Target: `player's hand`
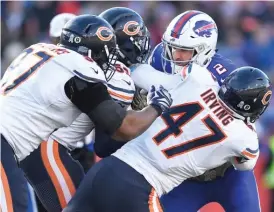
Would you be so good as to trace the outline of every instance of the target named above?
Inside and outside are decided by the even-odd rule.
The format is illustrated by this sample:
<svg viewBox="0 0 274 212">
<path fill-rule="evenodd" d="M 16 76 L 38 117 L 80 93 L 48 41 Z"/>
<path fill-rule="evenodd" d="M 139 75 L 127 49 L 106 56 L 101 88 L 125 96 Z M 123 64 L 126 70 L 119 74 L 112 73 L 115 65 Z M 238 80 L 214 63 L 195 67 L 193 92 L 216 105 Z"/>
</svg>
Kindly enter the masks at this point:
<svg viewBox="0 0 274 212">
<path fill-rule="evenodd" d="M 135 87 L 136 89 L 133 100 L 131 104 L 132 109 L 135 110 L 141 110 L 145 107 L 147 106 L 147 91 L 145 94 L 142 89 L 136 86 Z"/>
<path fill-rule="evenodd" d="M 173 101 L 170 94 L 164 87 L 160 85 L 157 89 L 155 86 L 151 86 L 147 99 L 148 105 L 150 105 L 154 107 L 160 115 L 164 112 L 169 109 L 172 104 Z"/>
</svg>

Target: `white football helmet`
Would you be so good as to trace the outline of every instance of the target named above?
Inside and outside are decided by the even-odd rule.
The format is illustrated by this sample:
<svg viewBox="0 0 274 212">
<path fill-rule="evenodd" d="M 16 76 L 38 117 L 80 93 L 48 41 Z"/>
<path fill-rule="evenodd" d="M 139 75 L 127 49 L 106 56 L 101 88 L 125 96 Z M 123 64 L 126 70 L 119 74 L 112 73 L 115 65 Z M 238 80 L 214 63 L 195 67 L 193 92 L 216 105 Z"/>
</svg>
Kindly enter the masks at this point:
<svg viewBox="0 0 274 212">
<path fill-rule="evenodd" d="M 211 59 L 214 54 L 215 54 L 218 36 L 218 30 L 215 21 L 208 15 L 200 11 L 191 10 L 183 13 L 175 17 L 171 22 L 167 28 L 164 34 L 162 39 L 163 45 L 163 51 L 162 56 L 165 61 L 171 62 L 172 72 L 173 74 L 177 72 L 176 70 L 182 70 L 178 68 L 179 64 L 187 64 L 191 62 L 197 63 L 198 65 L 203 66 L 207 65 Z M 174 49 L 193 50 L 193 55 L 191 59 L 187 61 L 175 61 L 173 58 L 172 53 Z"/>
<path fill-rule="evenodd" d="M 53 18 L 50 23 L 50 27 L 49 32 L 50 37 L 57 38 L 61 37 L 62 29 L 67 22 L 73 18 L 77 16 L 76 15 L 69 13 L 62 13 L 53 17 Z"/>
</svg>

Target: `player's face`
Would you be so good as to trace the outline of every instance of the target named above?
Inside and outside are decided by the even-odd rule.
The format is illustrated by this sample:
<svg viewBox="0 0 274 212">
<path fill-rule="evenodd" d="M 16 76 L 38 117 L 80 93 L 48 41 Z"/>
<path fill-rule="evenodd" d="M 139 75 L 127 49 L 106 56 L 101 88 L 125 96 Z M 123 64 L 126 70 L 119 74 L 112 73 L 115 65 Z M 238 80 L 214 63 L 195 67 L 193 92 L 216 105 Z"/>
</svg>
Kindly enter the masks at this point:
<svg viewBox="0 0 274 212">
<path fill-rule="evenodd" d="M 194 53 L 194 50 L 189 50 L 176 48 L 172 48 L 172 56 L 174 61 L 177 62 L 179 62 L 175 64 L 182 66 L 186 65 L 192 58 Z M 184 61 L 186 62 L 181 62 Z"/>
</svg>

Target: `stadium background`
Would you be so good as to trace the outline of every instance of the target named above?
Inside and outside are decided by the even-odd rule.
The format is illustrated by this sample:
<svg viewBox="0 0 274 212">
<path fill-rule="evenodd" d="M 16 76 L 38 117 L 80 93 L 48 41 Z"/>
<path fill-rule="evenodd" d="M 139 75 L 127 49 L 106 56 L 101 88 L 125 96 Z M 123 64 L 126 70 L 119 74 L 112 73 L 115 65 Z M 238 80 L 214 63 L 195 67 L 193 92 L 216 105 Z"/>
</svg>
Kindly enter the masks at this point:
<svg viewBox="0 0 274 212">
<path fill-rule="evenodd" d="M 219 31 L 219 35 L 218 48 L 220 53 L 232 60 L 239 65 L 249 65 L 257 67 L 265 71 L 271 78 L 274 83 L 274 2 L 223 2 L 219 1 L 211 2 L 158 2 L 154 1 L 146 2 L 137 2 L 133 1 L 123 2 L 89 2 L 69 1 L 71 2 L 31 1 L 15 1 L 1 2 L 1 73 L 3 74 L 6 68 L 13 59 L 26 47 L 34 43 L 41 42 L 49 42 L 48 30 L 50 21 L 55 14 L 66 12 L 77 14 L 98 14 L 108 8 L 116 6 L 124 6 L 136 10 L 144 19 L 151 33 L 152 43 L 153 47 L 161 41 L 161 37 L 168 23 L 177 15 L 189 9 L 194 9 L 203 11 L 209 14 L 216 21 Z M 271 203 L 270 198 L 271 190 L 266 187 L 264 177 L 265 165 L 269 160 L 271 153 L 268 148 L 271 135 L 274 139 L 274 98 L 272 98 L 270 107 L 261 119 L 257 125 L 257 129 L 261 144 L 261 155 L 256 168 L 257 181 L 259 185 L 260 198 L 263 212 L 270 212 Z M 217 204 L 212 204 L 201 211 L 222 211 Z M 271 191 L 274 193 L 274 186 Z"/>
</svg>

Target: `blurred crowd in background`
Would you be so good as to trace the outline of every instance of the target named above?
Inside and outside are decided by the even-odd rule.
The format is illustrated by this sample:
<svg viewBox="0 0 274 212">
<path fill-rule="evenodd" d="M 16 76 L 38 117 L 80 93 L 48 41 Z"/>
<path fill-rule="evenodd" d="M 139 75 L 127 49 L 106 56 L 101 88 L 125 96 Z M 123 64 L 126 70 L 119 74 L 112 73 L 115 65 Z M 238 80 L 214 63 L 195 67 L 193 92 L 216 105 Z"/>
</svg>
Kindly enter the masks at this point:
<svg viewBox="0 0 274 212">
<path fill-rule="evenodd" d="M 5 2 L 1 1 L 1 72 L 3 74 L 8 65 L 24 48 L 34 43 L 41 42 L 49 42 L 49 24 L 52 18 L 57 14 L 66 12 L 77 14 L 92 14 L 96 15 L 108 8 L 118 6 L 128 7 L 138 12 L 143 18 L 151 33 L 152 47 L 161 42 L 162 35 L 166 27 L 175 16 L 187 10 L 191 9 L 200 10 L 207 13 L 216 21 L 219 31 L 219 35 L 218 48 L 220 53 L 227 57 L 240 66 L 247 65 L 255 66 L 265 71 L 274 83 L 274 2 L 262 2 L 258 1 L 250 2 L 229 1 L 225 2 L 219 1 L 209 2 L 205 1 L 195 2 L 167 2 L 147 1 L 143 2 L 127 1 L 122 2 L 90 1 L 81 2 L 79 1 L 59 2 L 43 1 L 13 1 Z M 267 144 L 270 137 L 274 135 L 274 98 L 272 98 L 271 106 L 261 119 L 257 127 L 261 143 Z"/>
</svg>

